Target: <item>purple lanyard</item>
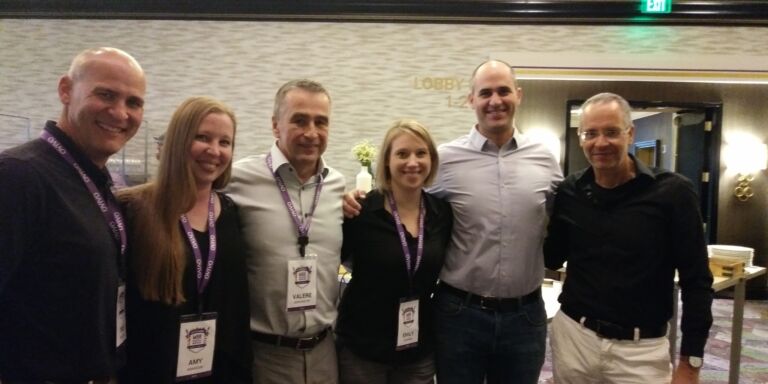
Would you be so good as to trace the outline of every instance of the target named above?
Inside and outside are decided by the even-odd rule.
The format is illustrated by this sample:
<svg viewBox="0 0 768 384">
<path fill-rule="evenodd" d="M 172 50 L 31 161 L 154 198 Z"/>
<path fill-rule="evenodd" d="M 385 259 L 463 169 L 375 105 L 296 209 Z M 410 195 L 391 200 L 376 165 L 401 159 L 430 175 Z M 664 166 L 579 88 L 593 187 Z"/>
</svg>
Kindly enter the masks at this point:
<svg viewBox="0 0 768 384">
<path fill-rule="evenodd" d="M 393 215 L 403 251 L 405 259 L 406 268 L 411 286 L 416 272 L 420 265 L 422 259 L 424 246 L 424 219 L 426 211 L 424 206 L 424 202 L 423 198 L 420 199 L 419 214 L 419 226 L 417 252 L 415 265 L 411 269 L 411 255 L 406 238 L 405 229 L 400 218 L 395 201 L 391 192 L 387 192 L 386 195 Z"/>
<path fill-rule="evenodd" d="M 43 131 L 41 138 L 53 147 L 78 173 L 89 191 L 95 200 L 104 217 L 106 222 L 112 233 L 114 240 L 120 244 L 120 254 L 121 258 L 125 255 L 127 243 L 127 235 L 122 215 L 113 195 L 110 192 L 105 199 L 94 183 L 72 156 L 54 136 L 47 131 Z"/>
<path fill-rule="evenodd" d="M 309 242 L 308 234 L 313 216 L 318 203 L 323 184 L 323 179 L 320 173 L 317 176 L 317 183 L 315 189 L 315 193 L 312 205 L 308 217 L 303 223 L 295 208 L 290 196 L 287 191 L 287 188 L 283 179 L 273 168 L 272 158 L 271 153 L 266 156 L 266 163 L 275 180 L 286 207 L 293 220 L 298 233 L 298 238 L 297 242 L 299 246 L 299 250 L 301 257 L 305 257 L 305 249 Z"/>
<path fill-rule="evenodd" d="M 181 214 L 180 221 L 191 246 L 195 261 L 197 281 L 197 286 L 198 294 L 202 295 L 210 280 L 217 253 L 215 218 L 214 198 L 215 193 L 211 192 L 208 207 L 208 225 L 209 247 L 208 257 L 204 274 L 202 266 L 202 254 L 186 214 Z M 202 303 L 202 299 L 199 299 L 200 303 Z"/>
</svg>

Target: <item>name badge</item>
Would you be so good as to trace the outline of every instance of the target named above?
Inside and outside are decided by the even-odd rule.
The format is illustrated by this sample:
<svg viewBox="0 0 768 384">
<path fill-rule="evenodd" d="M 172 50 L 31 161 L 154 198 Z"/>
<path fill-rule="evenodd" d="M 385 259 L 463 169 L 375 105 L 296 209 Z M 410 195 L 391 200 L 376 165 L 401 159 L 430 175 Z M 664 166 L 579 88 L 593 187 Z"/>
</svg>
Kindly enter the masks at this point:
<svg viewBox="0 0 768 384">
<path fill-rule="evenodd" d="M 316 269 L 317 259 L 317 255 L 311 254 L 303 258 L 288 260 L 288 282 L 286 304 L 287 302 L 287 311 L 303 311 L 316 308 L 317 298 L 317 273 Z"/>
<path fill-rule="evenodd" d="M 124 283 L 121 283 L 118 287 L 117 295 L 116 308 L 116 347 L 120 347 L 124 343 L 127 338 L 126 323 L 126 287 Z"/>
<path fill-rule="evenodd" d="M 178 355 L 176 375 L 176 382 L 210 376 L 212 373 L 216 334 L 216 313 L 205 313 L 201 315 L 195 314 L 182 316 L 180 320 L 180 327 Z"/>
<path fill-rule="evenodd" d="M 401 299 L 398 312 L 398 325 L 396 351 L 412 348 L 418 346 L 419 330 L 419 299 Z"/>
</svg>

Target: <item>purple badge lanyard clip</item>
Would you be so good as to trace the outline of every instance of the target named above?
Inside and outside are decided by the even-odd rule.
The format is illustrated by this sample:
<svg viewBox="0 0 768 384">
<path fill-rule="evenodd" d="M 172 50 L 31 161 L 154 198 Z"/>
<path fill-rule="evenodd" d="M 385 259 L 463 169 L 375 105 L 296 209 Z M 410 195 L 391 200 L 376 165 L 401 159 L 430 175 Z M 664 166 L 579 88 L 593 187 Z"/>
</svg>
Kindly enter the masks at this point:
<svg viewBox="0 0 768 384">
<path fill-rule="evenodd" d="M 318 204 L 323 184 L 323 178 L 321 173 L 318 173 L 314 196 L 312 205 L 310 209 L 309 215 L 303 223 L 297 212 L 289 194 L 288 195 L 287 188 L 283 179 L 273 168 L 272 158 L 271 153 L 266 156 L 266 164 L 273 176 L 280 192 L 285 205 L 294 223 L 298 234 L 297 243 L 299 247 L 299 251 L 301 258 L 305 257 L 306 247 L 310 241 L 308 235 L 312 219 L 315 210 Z"/>
</svg>

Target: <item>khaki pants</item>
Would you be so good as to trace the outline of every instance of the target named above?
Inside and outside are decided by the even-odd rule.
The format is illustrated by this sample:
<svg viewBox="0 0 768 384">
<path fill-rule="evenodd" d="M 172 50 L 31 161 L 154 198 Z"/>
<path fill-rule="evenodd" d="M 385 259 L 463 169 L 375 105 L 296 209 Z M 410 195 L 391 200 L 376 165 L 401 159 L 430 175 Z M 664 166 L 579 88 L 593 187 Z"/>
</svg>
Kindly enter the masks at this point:
<svg viewBox="0 0 768 384">
<path fill-rule="evenodd" d="M 252 340 L 252 347 L 254 359 L 253 364 L 253 384 L 338 384 L 338 371 L 335 344 L 333 336 L 329 335 L 320 343 L 311 350 L 299 350 L 287 347 L 278 346 Z"/>
<path fill-rule="evenodd" d="M 550 340 L 553 363 L 553 374 L 556 384 L 597 384 L 604 383 L 627 384 L 654 384 L 671 383 L 672 369 L 668 337 L 641 339 L 637 341 L 629 340 L 615 340 L 600 338 L 596 333 L 570 318 L 570 317 L 559 311 L 552 320 Z"/>
</svg>

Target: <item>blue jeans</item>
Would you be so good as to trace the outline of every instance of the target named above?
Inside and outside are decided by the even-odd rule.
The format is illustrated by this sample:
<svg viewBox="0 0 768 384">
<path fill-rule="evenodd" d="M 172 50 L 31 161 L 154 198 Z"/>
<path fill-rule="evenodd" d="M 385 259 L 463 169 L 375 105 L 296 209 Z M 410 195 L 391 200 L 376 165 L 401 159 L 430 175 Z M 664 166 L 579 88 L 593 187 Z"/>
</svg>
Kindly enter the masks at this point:
<svg viewBox="0 0 768 384">
<path fill-rule="evenodd" d="M 537 383 L 545 357 L 547 321 L 543 300 L 525 305 L 515 311 L 495 311 L 483 309 L 478 305 L 467 302 L 451 293 L 437 290 L 435 311 L 437 343 L 436 356 L 437 380 L 439 384 L 482 384 L 484 381 L 489 384 L 515 383 L 530 384 Z"/>
</svg>

